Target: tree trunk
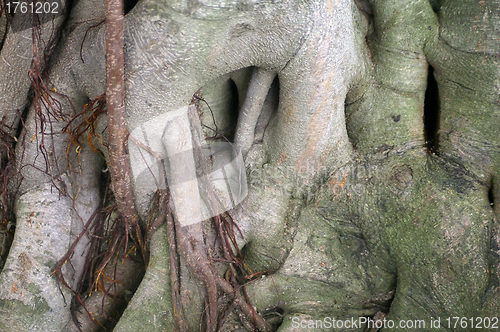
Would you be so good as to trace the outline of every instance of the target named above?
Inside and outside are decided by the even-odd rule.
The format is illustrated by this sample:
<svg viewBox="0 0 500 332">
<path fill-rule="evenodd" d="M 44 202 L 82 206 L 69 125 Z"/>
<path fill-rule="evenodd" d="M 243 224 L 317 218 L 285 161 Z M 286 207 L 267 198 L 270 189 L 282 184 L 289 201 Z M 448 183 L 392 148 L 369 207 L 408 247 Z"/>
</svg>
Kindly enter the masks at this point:
<svg viewBox="0 0 500 332">
<path fill-rule="evenodd" d="M 109 122 L 98 103 L 106 89 L 104 5 L 100 1 L 82 0 L 73 6 L 58 38 L 45 79 L 32 85 L 34 96 L 26 116 L 11 111 L 26 105 L 28 61 L 12 70 L 0 63 L 1 113 L 5 124 L 4 157 L 15 155 L 15 171 L 7 175 L 12 159 L 4 165 L 3 210 L 15 215 L 15 237 L 0 275 L 0 328 L 19 331 L 66 331 L 82 324 L 84 331 L 100 330 L 85 311 L 103 300 L 103 313 L 124 310 L 117 299 L 130 300 L 118 322 L 106 321 L 106 315 L 95 316 L 101 324 L 116 331 L 242 331 L 255 329 L 284 331 L 337 330 L 375 331 L 379 327 L 410 331 L 437 328 L 451 331 L 489 328 L 476 318 L 486 318 L 498 327 L 499 296 L 499 182 L 500 142 L 495 130 L 500 122 L 500 30 L 500 5 L 495 1 L 363 1 L 359 0 L 210 2 L 143 0 L 124 4 L 133 8 L 124 15 L 125 116 L 117 126 L 108 98 Z M 126 218 L 137 209 L 137 215 L 125 223 L 103 218 L 113 202 L 102 175 L 105 162 L 112 168 L 114 196 L 120 213 Z M 29 35 L 26 31 L 9 31 L 0 53 L 3 59 L 14 58 L 13 36 Z M 146 271 L 136 291 L 137 281 L 141 278 L 140 259 L 133 250 L 142 250 Z M 131 279 L 127 286 L 113 288 L 120 275 Z M 202 154 L 217 144 L 227 147 L 206 157 Z M 117 172 L 117 158 L 125 158 L 126 172 Z M 127 226 L 137 223 L 139 232 L 129 235 Z M 7 195 L 17 199 L 9 211 Z M 94 112 L 83 106 L 93 100 Z M 23 123 L 21 132 L 11 123 Z M 98 289 L 88 300 L 82 296 Z M 18 47 L 31 56 L 26 45 Z M 26 18 L 16 13 L 14 20 Z"/>
</svg>

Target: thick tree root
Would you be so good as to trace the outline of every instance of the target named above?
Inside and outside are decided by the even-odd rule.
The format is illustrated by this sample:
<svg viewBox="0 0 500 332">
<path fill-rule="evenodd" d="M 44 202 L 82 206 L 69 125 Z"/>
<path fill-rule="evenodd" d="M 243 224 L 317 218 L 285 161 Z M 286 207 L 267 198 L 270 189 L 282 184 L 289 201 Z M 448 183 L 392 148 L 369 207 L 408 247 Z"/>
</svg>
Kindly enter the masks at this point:
<svg viewBox="0 0 500 332">
<path fill-rule="evenodd" d="M 236 129 L 235 144 L 242 153 L 245 156 L 252 145 L 255 135 L 255 128 L 265 101 L 272 83 L 277 74 L 273 71 L 271 71 L 261 68 L 255 68 L 253 72 L 252 76 L 244 102 L 241 108 Z"/>
</svg>

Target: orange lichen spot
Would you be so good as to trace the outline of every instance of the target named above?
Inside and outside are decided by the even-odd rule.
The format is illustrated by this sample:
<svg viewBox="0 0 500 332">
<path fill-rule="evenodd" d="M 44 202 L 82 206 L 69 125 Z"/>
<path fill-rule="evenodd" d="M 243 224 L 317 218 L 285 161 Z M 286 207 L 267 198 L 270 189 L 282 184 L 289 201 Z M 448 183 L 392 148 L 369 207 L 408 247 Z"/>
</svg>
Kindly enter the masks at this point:
<svg viewBox="0 0 500 332">
<path fill-rule="evenodd" d="M 278 166 L 282 163 L 287 159 L 287 154 L 284 152 L 282 152 L 279 156 L 276 162 L 277 167 Z"/>
<path fill-rule="evenodd" d="M 346 173 L 341 181 L 337 181 L 337 178 L 335 174 L 331 176 L 331 177 L 328 183 L 329 184 L 329 188 L 332 193 L 333 194 L 337 195 L 335 197 L 336 199 L 337 196 L 342 190 L 346 183 L 348 177 L 348 173 Z"/>
<path fill-rule="evenodd" d="M 16 293 L 19 291 L 19 290 L 16 283 L 14 282 L 11 286 L 11 292 Z"/>
</svg>

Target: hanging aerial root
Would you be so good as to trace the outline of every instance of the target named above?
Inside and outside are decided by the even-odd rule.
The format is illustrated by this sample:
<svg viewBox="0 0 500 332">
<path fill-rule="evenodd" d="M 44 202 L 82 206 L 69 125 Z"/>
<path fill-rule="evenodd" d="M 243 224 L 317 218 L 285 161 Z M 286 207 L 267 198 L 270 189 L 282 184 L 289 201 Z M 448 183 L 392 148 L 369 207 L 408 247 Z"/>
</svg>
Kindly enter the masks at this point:
<svg viewBox="0 0 500 332">
<path fill-rule="evenodd" d="M 223 235 L 221 239 L 224 256 L 224 261 L 230 263 L 230 282 L 224 279 L 216 270 L 208 253 L 204 239 L 201 223 L 184 227 L 176 220 L 172 203 L 165 194 L 163 206 L 167 205 L 169 211 L 166 217 L 169 245 L 173 303 L 174 307 L 174 318 L 176 331 L 187 331 L 183 318 L 180 302 L 180 292 L 179 285 L 181 281 L 179 275 L 179 269 L 177 255 L 181 256 L 195 274 L 205 284 L 207 297 L 205 307 L 206 331 L 211 332 L 219 330 L 223 323 L 223 319 L 234 309 L 238 308 L 249 322 L 253 322 L 257 330 L 268 332 L 273 331 L 272 327 L 257 313 L 245 295 L 241 294 L 242 289 L 244 294 L 244 286 L 239 284 L 236 277 L 238 273 L 235 265 L 239 271 L 243 270 L 244 265 L 237 259 L 230 246 L 230 238 L 234 238 L 234 231 L 229 232 L 229 237 L 222 234 L 226 232 L 225 228 L 233 225 L 226 220 L 222 223 L 218 218 L 216 225 L 219 234 Z M 224 293 L 233 301 L 228 310 L 223 310 L 223 317 L 219 317 L 218 298 L 219 291 Z"/>
<path fill-rule="evenodd" d="M 136 231 L 132 234 L 146 261 L 146 249 L 139 225 L 139 219 L 134 202 L 131 181 L 130 166 L 128 152 L 128 131 L 125 117 L 124 96 L 125 98 L 124 72 L 123 0 L 106 0 L 106 95 L 106 101 L 108 117 L 108 150 L 112 180 L 112 185 L 119 211 L 123 216 L 126 222 L 126 232 Z"/>
</svg>

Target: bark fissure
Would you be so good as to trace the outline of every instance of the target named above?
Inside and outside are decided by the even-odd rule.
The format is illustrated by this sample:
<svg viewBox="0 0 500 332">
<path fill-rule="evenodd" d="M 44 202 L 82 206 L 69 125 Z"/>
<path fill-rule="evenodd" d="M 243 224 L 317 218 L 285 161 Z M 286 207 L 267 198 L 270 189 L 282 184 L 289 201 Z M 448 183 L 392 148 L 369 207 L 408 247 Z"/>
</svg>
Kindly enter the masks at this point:
<svg viewBox="0 0 500 332">
<path fill-rule="evenodd" d="M 425 94 L 423 119 L 424 121 L 424 138 L 427 151 L 434 153 L 438 153 L 439 147 L 439 137 L 438 133 L 439 129 L 439 119 L 440 113 L 438 85 L 434 77 L 434 70 L 432 66 L 428 66 L 428 71 L 427 86 Z"/>
</svg>

